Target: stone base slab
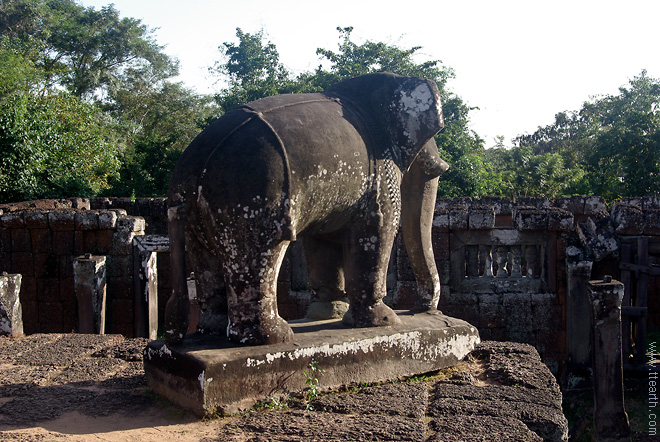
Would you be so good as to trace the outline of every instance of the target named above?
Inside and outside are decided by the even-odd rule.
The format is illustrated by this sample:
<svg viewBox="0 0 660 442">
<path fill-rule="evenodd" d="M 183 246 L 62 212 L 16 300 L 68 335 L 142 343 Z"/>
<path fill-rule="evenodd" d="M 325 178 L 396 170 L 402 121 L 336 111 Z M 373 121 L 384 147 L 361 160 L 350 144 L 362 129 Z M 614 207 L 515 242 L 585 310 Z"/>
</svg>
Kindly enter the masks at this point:
<svg viewBox="0 0 660 442">
<path fill-rule="evenodd" d="M 245 347 L 234 345 L 222 339 L 190 334 L 180 345 L 166 345 L 163 339 L 150 342 L 144 352 L 144 365 L 147 382 L 151 389 L 175 403 L 200 415 L 231 414 L 250 407 L 259 401 L 304 391 L 312 360 L 323 374 L 317 373 L 319 391 L 328 390 L 353 384 L 382 382 L 425 373 L 453 366 L 469 353 L 480 340 L 477 329 L 465 321 L 439 314 L 422 313 L 414 314 L 398 313 L 402 323 L 394 327 L 349 328 L 341 324 L 340 320 L 318 321 L 290 321 L 295 334 L 293 343 Z"/>
</svg>

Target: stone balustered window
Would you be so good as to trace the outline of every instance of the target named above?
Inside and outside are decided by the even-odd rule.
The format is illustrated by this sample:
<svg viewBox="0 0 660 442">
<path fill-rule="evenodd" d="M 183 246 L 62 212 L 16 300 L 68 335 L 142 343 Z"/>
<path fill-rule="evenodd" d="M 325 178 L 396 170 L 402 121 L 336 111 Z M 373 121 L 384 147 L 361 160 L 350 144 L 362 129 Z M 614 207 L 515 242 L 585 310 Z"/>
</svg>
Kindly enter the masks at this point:
<svg viewBox="0 0 660 442">
<path fill-rule="evenodd" d="M 475 293 L 510 292 L 522 292 L 537 293 L 547 289 L 548 273 L 548 255 L 547 246 L 548 240 L 546 232 L 520 231 L 516 229 L 495 229 L 488 231 L 476 231 L 454 232 L 450 235 L 452 255 L 451 260 L 451 285 L 455 290 Z"/>
</svg>

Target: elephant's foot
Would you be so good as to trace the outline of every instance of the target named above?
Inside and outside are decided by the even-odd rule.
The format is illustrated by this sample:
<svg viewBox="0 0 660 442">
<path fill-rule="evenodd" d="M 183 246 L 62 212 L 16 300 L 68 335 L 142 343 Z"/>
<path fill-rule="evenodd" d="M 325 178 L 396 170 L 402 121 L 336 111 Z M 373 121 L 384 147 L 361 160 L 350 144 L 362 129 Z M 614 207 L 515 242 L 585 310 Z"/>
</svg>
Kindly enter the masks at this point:
<svg viewBox="0 0 660 442">
<path fill-rule="evenodd" d="M 227 331 L 228 340 L 236 343 L 250 345 L 263 345 L 289 342 L 293 341 L 294 335 L 292 330 L 288 323 L 281 317 L 275 315 L 275 319 L 271 317 L 257 322 L 250 322 L 238 323 L 230 322 Z"/>
<path fill-rule="evenodd" d="M 393 310 L 385 304 L 380 301 L 375 304 L 364 306 L 354 304 L 356 303 L 351 304 L 348 310 L 342 319 L 342 323 L 349 326 L 354 327 L 391 326 L 401 324 L 401 321 Z"/>
<path fill-rule="evenodd" d="M 179 332 L 175 330 L 168 330 L 165 334 L 165 341 L 166 343 L 171 345 L 176 344 L 178 344 L 182 342 L 184 337 L 184 333 Z"/>
<path fill-rule="evenodd" d="M 414 314 L 421 313 L 426 313 L 434 315 L 442 315 L 441 311 L 435 307 L 423 304 L 418 303 L 416 306 L 411 309 L 410 308 L 410 312 Z"/>
<path fill-rule="evenodd" d="M 338 319 L 343 317 L 349 308 L 348 300 L 336 300 L 334 301 L 316 301 L 310 304 L 306 314 L 307 319 L 323 320 L 328 319 Z"/>
</svg>

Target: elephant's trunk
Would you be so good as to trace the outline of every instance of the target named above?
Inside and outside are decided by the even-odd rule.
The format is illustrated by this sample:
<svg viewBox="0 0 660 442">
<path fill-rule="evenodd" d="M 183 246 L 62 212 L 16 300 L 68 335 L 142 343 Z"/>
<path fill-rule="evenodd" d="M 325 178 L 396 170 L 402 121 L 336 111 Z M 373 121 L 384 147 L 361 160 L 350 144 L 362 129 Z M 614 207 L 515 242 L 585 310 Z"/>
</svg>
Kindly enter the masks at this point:
<svg viewBox="0 0 660 442">
<path fill-rule="evenodd" d="M 421 311 L 436 310 L 440 297 L 440 281 L 435 262 L 432 245 L 432 226 L 438 185 L 439 175 L 448 169 L 447 163 L 440 159 L 435 142 L 431 139 L 417 157 L 404 177 L 402 183 L 402 217 L 401 222 L 403 239 L 410 262 L 417 281 L 418 289 L 418 300 L 414 310 Z"/>
</svg>

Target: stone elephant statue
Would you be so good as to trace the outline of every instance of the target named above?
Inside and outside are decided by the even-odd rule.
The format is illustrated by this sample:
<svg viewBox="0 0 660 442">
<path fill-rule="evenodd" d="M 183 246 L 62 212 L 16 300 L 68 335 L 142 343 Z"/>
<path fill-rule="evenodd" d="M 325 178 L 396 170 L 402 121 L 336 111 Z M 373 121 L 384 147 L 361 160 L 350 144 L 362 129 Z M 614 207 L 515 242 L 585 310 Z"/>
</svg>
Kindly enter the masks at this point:
<svg viewBox="0 0 660 442">
<path fill-rule="evenodd" d="M 382 300 L 386 293 L 386 273 L 394 239 L 401 221 L 405 244 L 419 284 L 418 310 L 436 310 L 440 292 L 440 284 L 431 249 L 431 227 L 438 177 L 448 166 L 440 159 L 433 137 L 443 127 L 440 94 L 434 81 L 379 72 L 340 82 L 323 93 L 279 95 L 261 99 L 230 111 L 210 125 L 186 149 L 175 167 L 169 188 L 168 209 L 173 288 L 166 310 L 166 341 L 174 344 L 183 339 L 188 323 L 188 302 L 185 268 L 185 249 L 193 265 L 202 317 L 220 318 L 211 328 L 225 328 L 229 341 L 254 345 L 292 341 L 292 328 L 278 314 L 276 296 L 278 273 L 289 243 L 304 237 L 311 283 L 330 288 L 316 301 L 332 303 L 346 294 L 350 305 L 343 321 L 357 327 L 398 324 L 399 318 Z"/>
</svg>

